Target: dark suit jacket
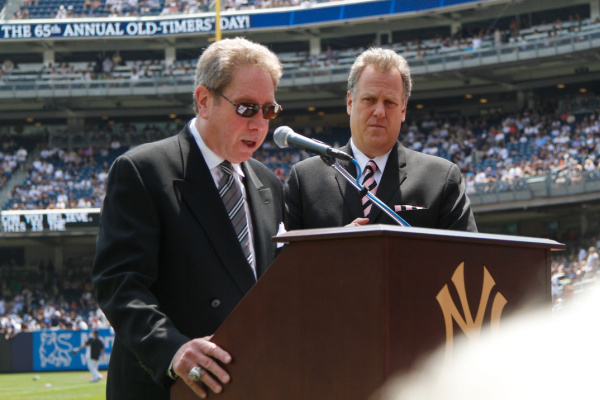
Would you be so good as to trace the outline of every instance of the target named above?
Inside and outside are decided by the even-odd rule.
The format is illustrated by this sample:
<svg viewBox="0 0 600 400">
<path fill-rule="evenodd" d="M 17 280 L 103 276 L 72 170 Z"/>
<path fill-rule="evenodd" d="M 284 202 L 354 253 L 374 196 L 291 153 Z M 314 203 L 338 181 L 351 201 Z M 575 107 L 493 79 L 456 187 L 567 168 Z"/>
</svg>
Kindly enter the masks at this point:
<svg viewBox="0 0 600 400">
<path fill-rule="evenodd" d="M 245 258 L 206 163 L 187 127 L 176 136 L 157 142 L 136 147 L 116 160 L 109 173 L 106 197 L 103 203 L 96 255 L 92 274 L 100 305 L 114 328 L 116 335 L 110 361 L 107 394 L 108 399 L 168 399 L 171 380 L 166 373 L 174 354 L 189 339 L 212 335 L 256 281 Z M 258 161 L 252 159 L 243 163 L 247 196 L 252 217 L 258 275 L 262 274 L 275 258 L 276 248 L 271 239 L 276 234 L 284 212 L 282 184 L 277 177 Z"/>
<path fill-rule="evenodd" d="M 465 185 L 458 167 L 447 160 L 407 149 L 398 142 L 391 152 L 377 190 L 376 196 L 393 210 L 395 205 L 408 205 L 425 207 L 425 210 L 400 211 L 396 213 L 411 225 L 416 227 L 437 228 L 468 231 L 477 231 L 469 200 L 465 192 Z M 359 192 L 353 187 L 333 168 L 326 165 L 320 157 L 313 157 L 299 163 L 292 167 L 285 186 L 287 217 L 286 226 L 287 230 L 343 226 L 364 215 Z M 369 223 L 398 225 L 398 224 L 373 204 Z M 340 165 L 355 177 L 357 173 L 355 165 L 350 161 L 339 161 Z M 340 149 L 352 155 L 350 143 Z"/>
</svg>

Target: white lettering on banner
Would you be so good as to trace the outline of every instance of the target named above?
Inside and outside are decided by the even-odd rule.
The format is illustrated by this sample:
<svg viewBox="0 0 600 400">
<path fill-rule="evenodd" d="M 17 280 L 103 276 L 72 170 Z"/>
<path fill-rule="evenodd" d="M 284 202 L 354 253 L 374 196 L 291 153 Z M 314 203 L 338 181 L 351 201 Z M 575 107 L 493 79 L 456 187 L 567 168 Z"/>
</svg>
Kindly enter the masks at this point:
<svg viewBox="0 0 600 400">
<path fill-rule="evenodd" d="M 171 34 L 181 34 L 212 31 L 215 26 L 215 18 L 210 16 L 205 18 L 190 18 L 174 20 L 146 21 L 106 22 L 61 23 L 43 24 L 8 24 L 0 25 L 0 39 L 17 39 L 61 37 L 67 38 L 74 37 L 110 37 L 133 36 L 147 36 Z M 222 30 L 232 30 L 249 29 L 251 24 L 249 15 L 222 17 L 220 21 Z"/>
<path fill-rule="evenodd" d="M 4 233 L 5 232 L 26 232 L 26 226 L 25 222 L 20 222 L 20 215 L 2 215 L 1 220 Z"/>
<path fill-rule="evenodd" d="M 45 38 L 49 37 L 53 34 L 60 34 L 62 33 L 62 29 L 57 25 L 44 24 L 40 24 L 35 26 L 34 31 L 34 36 L 39 38 L 41 37 Z"/>
<path fill-rule="evenodd" d="M 123 36 L 125 32 L 121 28 L 120 23 L 80 23 L 76 24 L 66 24 L 63 36 L 66 37 L 88 37 L 101 36 L 99 37 L 108 36 Z"/>
<path fill-rule="evenodd" d="M 171 33 L 169 28 L 168 28 L 172 21 L 160 21 L 159 24 L 161 27 L 161 29 L 160 29 L 163 34 L 166 34 Z"/>
<path fill-rule="evenodd" d="M 250 23 L 249 16 L 233 16 L 229 18 L 222 18 L 220 22 L 221 28 L 223 30 L 232 30 L 248 28 L 250 27 Z"/>
<path fill-rule="evenodd" d="M 143 35 L 153 35 L 160 29 L 155 22 L 131 22 L 126 25 L 125 30 L 129 36 Z"/>
<path fill-rule="evenodd" d="M 210 31 L 214 23 L 214 19 L 207 18 L 203 19 L 199 18 L 194 20 L 195 22 L 195 31 L 197 32 Z"/>
<path fill-rule="evenodd" d="M 40 232 L 44 230 L 43 221 L 43 214 L 27 214 L 23 216 L 25 217 L 26 223 L 30 225 L 32 231 Z"/>
<path fill-rule="evenodd" d="M 65 219 L 67 223 L 72 223 L 81 222 L 86 223 L 91 221 L 92 219 L 88 217 L 88 213 L 65 213 Z"/>
<path fill-rule="evenodd" d="M 181 21 L 173 21 L 174 29 L 174 33 L 187 33 L 186 25 L 184 20 L 179 20 Z"/>
<path fill-rule="evenodd" d="M 247 14 L 246 16 L 236 16 L 237 21 L 238 20 L 240 30 L 241 29 L 245 29 L 250 28 L 250 18 Z"/>
<path fill-rule="evenodd" d="M 32 37 L 31 25 L 18 24 L 20 25 L 2 25 L 1 28 L 3 31 L 3 38 L 28 38 Z"/>
<path fill-rule="evenodd" d="M 48 225 L 50 230 L 53 231 L 65 231 L 66 229 L 66 219 L 63 218 L 61 214 L 48 214 L 47 217 Z"/>
</svg>

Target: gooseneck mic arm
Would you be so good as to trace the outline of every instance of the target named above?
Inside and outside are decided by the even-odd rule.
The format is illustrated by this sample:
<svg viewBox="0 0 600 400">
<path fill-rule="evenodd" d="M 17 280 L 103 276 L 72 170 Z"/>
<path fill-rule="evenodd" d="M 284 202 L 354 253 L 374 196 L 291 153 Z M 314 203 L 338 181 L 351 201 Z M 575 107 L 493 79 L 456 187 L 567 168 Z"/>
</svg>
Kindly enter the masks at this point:
<svg viewBox="0 0 600 400">
<path fill-rule="evenodd" d="M 392 210 L 384 203 L 374 195 L 365 187 L 359 183 L 359 178 L 362 174 L 359 164 L 353 159 L 352 160 L 359 172 L 356 179 L 337 162 L 333 157 L 321 156 L 321 158 L 325 163 L 333 168 L 337 171 L 354 187 L 360 192 L 361 197 L 365 195 L 379 208 L 387 215 L 395 221 L 401 226 L 410 227 L 411 225 Z"/>
<path fill-rule="evenodd" d="M 366 195 L 371 201 L 387 215 L 395 221 L 401 226 L 410 227 L 410 225 L 374 195 L 368 191 L 368 189 L 359 183 L 359 178 L 362 174 L 359 164 L 348 154 L 337 149 L 333 148 L 326 144 L 306 137 L 296 133 L 289 127 L 285 126 L 281 126 L 274 131 L 274 140 L 278 147 L 283 148 L 292 147 L 300 149 L 320 155 L 323 161 L 337 171 L 354 187 L 360 192 L 361 197 Z M 351 161 L 355 164 L 359 172 L 357 176 L 356 181 L 342 166 L 337 163 L 336 159 Z"/>
</svg>

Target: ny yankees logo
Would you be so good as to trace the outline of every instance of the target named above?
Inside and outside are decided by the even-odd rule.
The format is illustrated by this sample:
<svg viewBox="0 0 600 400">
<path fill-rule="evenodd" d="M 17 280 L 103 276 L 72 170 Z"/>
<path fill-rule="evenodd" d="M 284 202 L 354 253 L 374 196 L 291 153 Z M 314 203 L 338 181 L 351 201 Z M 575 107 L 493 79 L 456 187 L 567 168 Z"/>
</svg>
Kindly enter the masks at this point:
<svg viewBox="0 0 600 400">
<path fill-rule="evenodd" d="M 484 272 L 482 291 L 479 306 L 474 320 L 467 299 L 464 277 L 464 261 L 456 269 L 451 279 L 457 291 L 462 309 L 462 315 L 452 298 L 447 283 L 442 289 L 436 297 L 441 307 L 445 321 L 446 333 L 446 345 L 445 358 L 448 362 L 452 354 L 454 334 L 453 329 L 453 319 L 470 341 L 477 341 L 479 337 L 486 309 L 492 288 L 495 286 L 495 282 L 488 270 L 483 266 Z M 494 334 L 498 331 L 501 314 L 507 301 L 501 293 L 496 293 L 492 305 L 490 319 L 491 332 Z"/>
</svg>

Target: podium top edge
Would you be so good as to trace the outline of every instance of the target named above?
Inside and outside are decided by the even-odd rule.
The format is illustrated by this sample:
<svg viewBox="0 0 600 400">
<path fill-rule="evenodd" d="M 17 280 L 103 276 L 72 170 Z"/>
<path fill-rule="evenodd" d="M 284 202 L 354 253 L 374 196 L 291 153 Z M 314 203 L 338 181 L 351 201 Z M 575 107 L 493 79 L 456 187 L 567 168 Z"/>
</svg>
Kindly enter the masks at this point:
<svg viewBox="0 0 600 400">
<path fill-rule="evenodd" d="M 274 237 L 273 241 L 283 243 L 318 240 L 363 237 L 375 237 L 379 236 L 413 238 L 417 238 L 421 240 L 439 240 L 477 243 L 482 244 L 488 244 L 546 248 L 553 251 L 566 250 L 566 245 L 551 239 L 495 234 L 478 233 L 438 229 L 396 226 L 392 225 L 375 224 L 352 227 L 342 227 L 296 230 L 289 231 Z"/>
</svg>

